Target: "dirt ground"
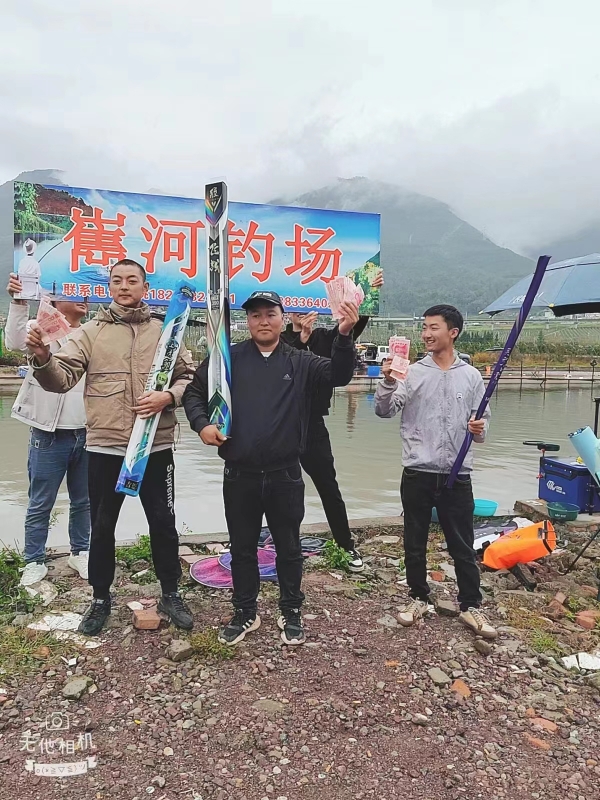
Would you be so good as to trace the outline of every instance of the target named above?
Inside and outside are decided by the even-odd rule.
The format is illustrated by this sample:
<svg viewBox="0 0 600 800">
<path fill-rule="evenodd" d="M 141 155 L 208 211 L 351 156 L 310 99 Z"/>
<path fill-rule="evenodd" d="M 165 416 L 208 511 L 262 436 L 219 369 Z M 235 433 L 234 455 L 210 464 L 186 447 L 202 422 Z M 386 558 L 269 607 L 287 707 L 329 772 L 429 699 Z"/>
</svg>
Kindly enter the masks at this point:
<svg viewBox="0 0 600 800">
<path fill-rule="evenodd" d="M 371 537 L 362 550 L 369 560 L 367 576 L 359 581 L 313 562 L 305 575 L 307 644 L 301 648 L 284 648 L 276 626 L 277 586 L 264 585 L 260 604 L 262 627 L 236 648 L 232 659 L 222 658 L 222 648 L 209 646 L 177 663 L 166 656 L 171 639 L 186 639 L 173 628 L 144 633 L 133 628 L 127 601 L 157 593 L 156 585 L 135 585 L 124 570 L 119 583 L 117 605 L 99 648 L 86 651 L 64 642 L 64 655 L 78 657 L 75 666 L 57 658 L 28 674 L 0 680 L 0 699 L 0 796 L 12 800 L 90 799 L 217 800 L 356 800 L 400 798 L 407 800 L 530 800 L 593 800 L 600 795 L 600 673 L 565 670 L 559 656 L 600 648 L 600 631 L 586 631 L 575 622 L 568 607 L 599 609 L 587 587 L 597 557 L 585 559 L 571 584 L 559 577 L 560 557 L 548 558 L 538 569 L 539 590 L 528 594 L 505 574 L 485 574 L 487 610 L 501 635 L 492 645 L 478 640 L 452 616 L 433 613 L 417 628 L 402 629 L 395 618 L 407 592 L 402 582 L 402 552 L 396 536 Z M 197 631 L 211 631 L 229 611 L 229 593 L 185 584 Z M 61 594 L 51 607 L 82 611 L 89 591 L 81 580 L 60 578 Z M 52 765 L 92 758 L 86 774 L 64 777 L 37 776 L 26 769 L 27 761 Z M 437 598 L 451 600 L 456 587 L 451 577 L 440 574 L 432 585 Z M 66 699 L 62 690 L 77 677 L 87 678 L 80 699 Z M 566 587 L 565 615 L 548 605 L 560 586 Z M 430 552 L 432 568 L 448 559 L 435 544 Z M 60 753 L 58 740 L 78 742 L 74 754 Z"/>
</svg>

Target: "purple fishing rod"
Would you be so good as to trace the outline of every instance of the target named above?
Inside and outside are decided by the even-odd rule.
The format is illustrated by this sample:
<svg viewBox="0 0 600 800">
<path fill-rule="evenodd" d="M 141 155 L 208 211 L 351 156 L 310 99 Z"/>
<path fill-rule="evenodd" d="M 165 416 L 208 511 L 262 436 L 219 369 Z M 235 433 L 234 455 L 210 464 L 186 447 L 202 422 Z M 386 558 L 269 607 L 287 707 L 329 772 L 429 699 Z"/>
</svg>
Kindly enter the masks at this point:
<svg viewBox="0 0 600 800">
<path fill-rule="evenodd" d="M 475 416 L 476 421 L 481 419 L 495 390 L 502 373 L 512 353 L 539 289 L 551 256 L 544 255 L 539 257 L 531 282 L 515 322 L 500 356 L 495 366 Z M 446 488 L 452 488 L 467 455 L 473 440 L 473 435 L 467 431 L 464 441 L 447 481 Z"/>
</svg>

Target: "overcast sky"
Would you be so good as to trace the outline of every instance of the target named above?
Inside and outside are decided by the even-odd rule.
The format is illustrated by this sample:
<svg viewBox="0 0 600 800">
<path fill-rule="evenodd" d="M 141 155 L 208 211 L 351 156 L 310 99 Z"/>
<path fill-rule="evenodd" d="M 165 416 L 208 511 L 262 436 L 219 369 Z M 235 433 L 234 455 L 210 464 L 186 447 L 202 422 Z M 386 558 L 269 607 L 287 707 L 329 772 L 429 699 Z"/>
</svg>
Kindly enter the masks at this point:
<svg viewBox="0 0 600 800">
<path fill-rule="evenodd" d="M 227 177 L 232 199 L 262 202 L 280 193 L 290 197 L 339 177 L 358 175 L 389 181 L 448 202 L 457 213 L 500 243 L 517 250 L 574 230 L 599 217 L 600 155 L 600 3 L 596 0 L 263 0 L 167 0 L 105 0 L 101 3 L 59 3 L 46 0 L 2 0 L 0 35 L 0 183 L 27 169 L 62 168 L 72 184 L 136 191 L 152 189 L 201 197 L 206 179 Z"/>
</svg>

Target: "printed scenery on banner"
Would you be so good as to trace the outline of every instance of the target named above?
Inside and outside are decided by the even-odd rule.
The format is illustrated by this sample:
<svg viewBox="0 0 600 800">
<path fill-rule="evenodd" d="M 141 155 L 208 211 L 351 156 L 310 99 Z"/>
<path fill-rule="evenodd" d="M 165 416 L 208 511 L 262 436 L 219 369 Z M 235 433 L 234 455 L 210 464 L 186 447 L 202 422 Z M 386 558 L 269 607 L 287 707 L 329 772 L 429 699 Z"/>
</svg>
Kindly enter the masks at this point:
<svg viewBox="0 0 600 800">
<path fill-rule="evenodd" d="M 205 227 L 204 200 L 14 182 L 14 269 L 23 284 L 22 298 L 38 299 L 49 293 L 100 303 L 109 302 L 108 283 L 110 266 L 122 258 L 135 259 L 147 270 L 149 285 L 147 300 L 152 305 L 167 305 L 180 279 L 189 280 L 195 289 L 193 307 L 206 307 Z M 263 287 L 280 293 L 287 311 L 315 310 L 325 315 L 331 313 L 325 285 L 340 276 L 349 276 L 365 293 L 360 313 L 378 315 L 379 293 L 369 286 L 380 266 L 380 216 L 376 214 L 230 202 L 228 222 L 230 294 L 232 309 L 237 309 L 252 292 Z"/>
</svg>

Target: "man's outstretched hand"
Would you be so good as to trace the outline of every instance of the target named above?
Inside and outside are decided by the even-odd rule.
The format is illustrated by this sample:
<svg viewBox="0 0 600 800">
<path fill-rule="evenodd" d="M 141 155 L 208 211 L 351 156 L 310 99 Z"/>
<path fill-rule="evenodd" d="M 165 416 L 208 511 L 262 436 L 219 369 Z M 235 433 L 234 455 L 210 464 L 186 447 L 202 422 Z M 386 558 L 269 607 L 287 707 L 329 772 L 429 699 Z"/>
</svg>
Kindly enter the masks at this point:
<svg viewBox="0 0 600 800">
<path fill-rule="evenodd" d="M 338 328 L 340 334 L 345 336 L 350 334 L 354 326 L 359 320 L 358 306 L 354 303 L 348 301 L 344 301 L 340 304 L 340 308 L 339 310 L 341 315 L 339 319 Z"/>
<path fill-rule="evenodd" d="M 9 273 L 9 281 L 7 287 L 7 292 L 11 297 L 13 303 L 18 304 L 26 305 L 27 301 L 22 299 L 14 299 L 15 294 L 20 294 L 23 290 L 22 285 L 16 273 Z"/>
<path fill-rule="evenodd" d="M 29 324 L 29 328 L 26 337 L 26 345 L 29 351 L 35 358 L 38 364 L 42 365 L 46 364 L 50 357 L 50 349 L 49 345 L 45 345 L 42 340 L 42 331 L 38 324 L 34 321 Z"/>
<path fill-rule="evenodd" d="M 383 271 L 381 268 L 371 283 L 371 288 L 376 289 L 380 289 L 384 284 L 384 278 Z"/>
<path fill-rule="evenodd" d="M 306 344 L 311 336 L 314 324 L 318 318 L 318 312 L 310 312 L 303 316 L 300 323 L 301 325 L 300 339 L 302 343 Z"/>
</svg>

